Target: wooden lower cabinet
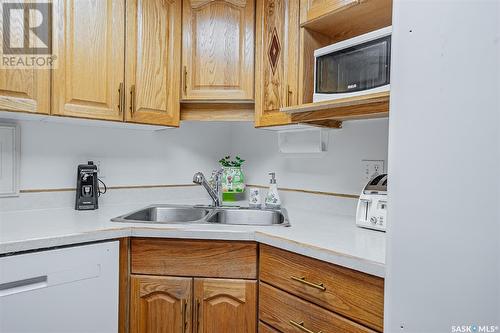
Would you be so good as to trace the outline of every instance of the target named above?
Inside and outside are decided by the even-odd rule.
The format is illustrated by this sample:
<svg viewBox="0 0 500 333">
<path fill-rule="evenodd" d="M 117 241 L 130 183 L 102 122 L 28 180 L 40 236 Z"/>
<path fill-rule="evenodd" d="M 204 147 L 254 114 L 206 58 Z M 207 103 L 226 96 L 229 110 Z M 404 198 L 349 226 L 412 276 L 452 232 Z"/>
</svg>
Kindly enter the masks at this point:
<svg viewBox="0 0 500 333">
<path fill-rule="evenodd" d="M 192 286 L 192 279 L 188 278 L 153 276 L 137 276 L 133 275 L 131 278 L 130 325 L 130 333 L 156 333 L 191 332 Z"/>
<path fill-rule="evenodd" d="M 130 306 L 130 333 L 137 333 L 173 333 L 177 332 L 184 333 L 255 333 L 257 322 L 257 281 L 253 280 L 196 278 L 137 275 L 131 275 Z"/>
<path fill-rule="evenodd" d="M 196 333 L 255 333 L 257 320 L 256 312 L 257 298 L 257 285 L 256 281 L 247 280 L 203 279 L 194 279 L 195 312 L 194 325 Z"/>
</svg>

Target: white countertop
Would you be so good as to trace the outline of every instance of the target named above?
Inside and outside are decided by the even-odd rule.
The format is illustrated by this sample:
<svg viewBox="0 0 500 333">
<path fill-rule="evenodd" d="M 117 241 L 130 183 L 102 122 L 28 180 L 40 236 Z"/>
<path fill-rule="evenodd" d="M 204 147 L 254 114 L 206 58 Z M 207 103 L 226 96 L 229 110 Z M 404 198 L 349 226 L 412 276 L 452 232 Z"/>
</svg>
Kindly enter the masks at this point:
<svg viewBox="0 0 500 333">
<path fill-rule="evenodd" d="M 106 205 L 95 211 L 76 211 L 70 208 L 58 208 L 4 212 L 0 213 L 0 254 L 24 251 L 124 237 L 149 237 L 240 240 L 253 240 L 300 254 L 343 266 L 381 277 L 385 276 L 385 233 L 355 227 L 353 216 L 337 215 L 287 208 L 292 227 L 272 226 L 263 227 L 195 224 L 156 224 L 111 222 L 109 219 L 146 206 L 142 204 L 121 204 L 119 205 Z"/>
</svg>

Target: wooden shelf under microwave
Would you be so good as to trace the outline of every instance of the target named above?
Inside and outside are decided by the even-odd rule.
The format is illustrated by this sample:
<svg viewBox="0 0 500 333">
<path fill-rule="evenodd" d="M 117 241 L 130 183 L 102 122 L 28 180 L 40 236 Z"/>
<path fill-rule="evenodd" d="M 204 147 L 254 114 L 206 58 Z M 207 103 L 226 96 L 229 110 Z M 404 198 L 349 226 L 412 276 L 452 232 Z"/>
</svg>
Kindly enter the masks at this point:
<svg viewBox="0 0 500 333">
<path fill-rule="evenodd" d="M 293 122 L 306 122 L 326 120 L 336 120 L 340 121 L 360 119 L 384 118 L 389 116 L 389 102 L 390 92 L 382 92 L 359 96 L 319 102 L 281 108 L 280 111 L 291 114 Z"/>
<path fill-rule="evenodd" d="M 305 20 L 301 22 L 301 27 L 318 32 L 329 37 L 334 42 L 346 39 L 385 27 L 390 26 L 392 22 L 392 0 L 328 0 L 322 1 L 312 2 L 307 12 Z"/>
</svg>

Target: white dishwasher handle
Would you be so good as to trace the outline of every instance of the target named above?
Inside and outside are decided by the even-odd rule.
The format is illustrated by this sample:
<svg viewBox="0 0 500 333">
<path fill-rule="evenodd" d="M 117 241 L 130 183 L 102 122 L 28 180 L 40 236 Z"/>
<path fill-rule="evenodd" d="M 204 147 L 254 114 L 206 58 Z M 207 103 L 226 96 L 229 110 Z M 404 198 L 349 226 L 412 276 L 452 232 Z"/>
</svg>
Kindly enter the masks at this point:
<svg viewBox="0 0 500 333">
<path fill-rule="evenodd" d="M 3 297 L 19 293 L 33 290 L 46 287 L 48 284 L 48 278 L 46 274 L 41 276 L 33 277 L 15 281 L 8 282 L 0 284 L 0 297 Z"/>
</svg>

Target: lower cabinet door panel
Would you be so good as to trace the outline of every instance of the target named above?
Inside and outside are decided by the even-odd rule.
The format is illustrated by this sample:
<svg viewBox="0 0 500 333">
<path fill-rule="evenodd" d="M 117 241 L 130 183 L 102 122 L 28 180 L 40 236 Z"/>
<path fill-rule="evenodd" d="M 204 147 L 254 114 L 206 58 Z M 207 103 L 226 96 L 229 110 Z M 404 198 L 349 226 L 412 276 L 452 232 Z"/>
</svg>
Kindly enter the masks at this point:
<svg viewBox="0 0 500 333">
<path fill-rule="evenodd" d="M 130 325 L 130 333 L 174 333 L 174 332 L 187 333 L 191 332 L 192 285 L 192 279 L 188 278 L 153 276 L 142 276 L 132 275 L 131 280 Z"/>
<path fill-rule="evenodd" d="M 282 291 L 264 283 L 260 283 L 259 288 L 259 316 L 260 320 L 283 332 L 300 333 L 308 332 L 337 333 L 371 333 L 376 332 L 372 330 L 313 304 Z"/>
<path fill-rule="evenodd" d="M 194 279 L 194 313 L 193 324 L 196 333 L 255 333 L 257 322 L 256 312 L 257 302 L 257 282 L 253 280 L 215 279 Z"/>
</svg>

